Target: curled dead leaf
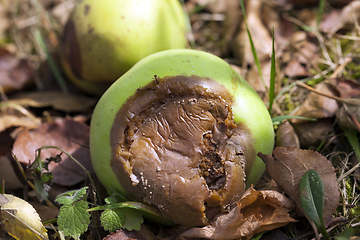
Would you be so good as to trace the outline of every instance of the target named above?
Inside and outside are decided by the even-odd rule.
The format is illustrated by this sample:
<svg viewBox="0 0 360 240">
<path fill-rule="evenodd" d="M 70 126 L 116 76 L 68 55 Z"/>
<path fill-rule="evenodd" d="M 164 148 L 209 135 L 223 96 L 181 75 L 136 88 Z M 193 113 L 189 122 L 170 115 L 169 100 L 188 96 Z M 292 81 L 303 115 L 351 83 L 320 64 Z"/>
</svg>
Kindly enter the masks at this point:
<svg viewBox="0 0 360 240">
<path fill-rule="evenodd" d="M 300 144 L 299 139 L 292 125 L 287 121 L 283 122 L 278 128 L 276 132 L 276 146 L 280 147 L 281 146 L 289 146 L 299 148 L 300 146 Z"/>
<path fill-rule="evenodd" d="M 229 239 L 250 239 L 252 236 L 267 230 L 275 229 L 285 225 L 291 222 L 295 222 L 295 220 L 289 216 L 288 212 L 294 207 L 291 201 L 283 195 L 275 191 L 257 191 L 251 187 L 244 194 L 237 204 L 237 206 L 228 213 L 219 215 L 212 224 L 201 228 L 192 228 L 182 233 L 176 240 L 196 239 L 200 238 L 211 239 L 221 239 L 225 240 Z"/>
<path fill-rule="evenodd" d="M 314 169 L 319 173 L 324 185 L 324 208 L 323 215 L 325 223 L 328 223 L 336 209 L 338 205 L 340 197 L 340 193 L 335 170 L 331 163 L 324 156 L 317 152 L 310 150 L 306 150 L 290 147 L 276 147 L 273 152 L 272 155 L 259 153 L 258 156 L 265 162 L 267 171 L 274 180 L 285 190 L 286 194 L 292 198 L 296 203 L 298 212 L 302 213 L 300 205 L 300 199 L 299 186 L 302 176 L 310 169 Z"/>
</svg>

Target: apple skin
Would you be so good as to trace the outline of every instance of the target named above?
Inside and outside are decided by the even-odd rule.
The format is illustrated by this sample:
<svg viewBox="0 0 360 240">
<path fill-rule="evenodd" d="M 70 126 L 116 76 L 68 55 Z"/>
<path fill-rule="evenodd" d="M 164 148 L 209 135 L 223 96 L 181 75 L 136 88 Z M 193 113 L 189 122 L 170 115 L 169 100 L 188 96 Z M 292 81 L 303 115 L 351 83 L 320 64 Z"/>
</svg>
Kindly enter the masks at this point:
<svg viewBox="0 0 360 240">
<path fill-rule="evenodd" d="M 153 53 L 169 49 L 178 49 L 187 47 L 185 20 L 182 8 L 178 0 L 105 0 L 101 1 L 95 0 L 82 0 L 73 10 L 65 27 L 62 42 L 60 46 L 61 63 L 64 71 L 71 81 L 81 89 L 91 94 L 100 96 L 111 84 L 134 65 L 139 60 Z"/>
<path fill-rule="evenodd" d="M 254 140 L 254 146 L 256 153 L 261 152 L 268 155 L 272 152 L 274 144 L 274 134 L 272 122 L 269 114 L 261 99 L 252 87 L 222 59 L 209 53 L 196 50 L 183 49 L 181 50 L 168 50 L 153 54 L 143 59 L 136 64 L 113 84 L 103 95 L 97 104 L 92 117 L 90 131 L 90 150 L 92 162 L 96 174 L 101 182 L 110 194 L 119 193 L 125 195 L 124 190 L 118 180 L 110 165 L 111 155 L 110 133 L 116 114 L 126 100 L 133 95 L 136 91 L 154 80 L 154 75 L 159 77 L 172 76 L 197 76 L 212 79 L 225 86 L 233 95 L 234 101 L 231 107 L 235 123 L 247 126 L 251 133 Z M 265 165 L 260 158 L 256 157 L 251 170 L 246 179 L 246 186 L 248 187 L 258 182 L 265 170 Z"/>
</svg>

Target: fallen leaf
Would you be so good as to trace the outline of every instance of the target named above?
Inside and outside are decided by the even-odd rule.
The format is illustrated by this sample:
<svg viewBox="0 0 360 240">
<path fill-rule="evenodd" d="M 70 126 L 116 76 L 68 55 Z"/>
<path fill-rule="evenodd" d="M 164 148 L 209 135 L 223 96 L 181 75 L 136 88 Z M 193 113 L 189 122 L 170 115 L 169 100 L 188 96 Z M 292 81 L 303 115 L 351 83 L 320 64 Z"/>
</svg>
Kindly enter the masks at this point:
<svg viewBox="0 0 360 240">
<path fill-rule="evenodd" d="M 8 234 L 16 239 L 39 240 L 44 240 L 49 239 L 45 228 L 42 223 L 40 218 L 33 206 L 24 200 L 9 194 L 0 194 L 0 204 L 1 212 L 0 217 L 2 230 L 7 232 Z"/>
<path fill-rule="evenodd" d="M 353 1 L 350 3 L 342 9 L 340 13 L 335 13 L 328 16 L 328 19 L 325 19 L 323 23 L 320 25 L 320 29 L 325 32 L 332 33 L 334 33 L 341 29 L 345 27 L 354 26 L 355 22 L 356 21 L 357 21 L 360 14 L 360 1 Z"/>
<path fill-rule="evenodd" d="M 54 109 L 66 112 L 82 112 L 91 108 L 96 104 L 96 99 L 80 95 L 68 94 L 62 92 L 56 91 L 37 91 L 35 92 L 25 93 L 21 93 L 13 97 L 9 102 L 20 105 L 24 107 L 37 107 L 35 108 L 44 107 L 53 107 Z"/>
<path fill-rule="evenodd" d="M 341 98 L 360 98 L 360 84 L 354 81 L 347 79 L 332 78 L 330 81 L 331 86 L 337 89 Z"/>
<path fill-rule="evenodd" d="M 358 127 L 360 122 L 360 107 L 358 106 L 354 106 L 343 104 L 337 114 L 336 117 L 338 125 L 344 127 L 360 131 Z"/>
<path fill-rule="evenodd" d="M 88 171 L 93 172 L 88 145 L 89 137 L 89 127 L 87 124 L 74 121 L 70 119 L 58 119 L 51 123 L 44 123 L 36 129 L 32 130 L 27 129 L 19 133 L 14 143 L 13 150 L 15 155 L 21 163 L 28 164 L 34 162 L 35 150 L 43 146 L 56 146 L 68 152 L 85 167 Z M 66 186 L 71 186 L 84 180 L 86 176 L 85 172 L 72 160 L 64 154 L 61 155 L 62 161 L 59 163 L 51 162 L 48 169 L 52 172 L 53 176 L 52 182 L 55 183 Z M 41 150 L 41 156 L 43 159 L 56 156 L 61 151 L 54 149 Z"/>
<path fill-rule="evenodd" d="M 292 125 L 287 121 L 283 122 L 285 123 L 280 124 L 276 132 L 276 146 L 280 147 L 283 146 L 288 146 L 298 148 L 300 147 L 300 142 L 298 137 Z"/>
<path fill-rule="evenodd" d="M 9 51 L 2 47 L 0 47 L 0 85 L 6 93 L 16 90 L 22 89 L 32 78 L 34 74 L 34 70 L 30 66 L 27 60 L 18 58 L 15 54 L 10 53 Z"/>
<path fill-rule="evenodd" d="M 293 124 L 293 126 L 297 135 L 298 136 L 301 148 L 315 148 L 319 146 L 323 141 L 327 139 L 330 135 L 335 134 L 334 124 L 334 120 L 331 118 L 323 118 L 316 121 L 306 122 L 304 122 Z"/>
<path fill-rule="evenodd" d="M 285 75 L 289 77 L 289 78 L 293 78 L 302 77 L 311 76 L 311 74 L 307 69 L 307 68 L 300 63 L 300 62 L 295 59 L 292 59 L 287 65 L 285 69 L 284 70 Z"/>
<path fill-rule="evenodd" d="M 264 3 L 261 1 L 246 1 L 246 19 L 253 43 L 256 47 L 259 63 L 270 59 L 271 54 L 272 50 L 272 39 L 268 30 L 263 23 L 261 17 L 261 10 Z M 254 63 L 254 59 L 248 35 L 244 21 L 240 26 L 239 32 L 234 39 L 233 44 L 234 48 L 233 49 L 234 55 L 239 58 L 244 65 L 246 66 Z"/>
<path fill-rule="evenodd" d="M 30 129 L 32 129 L 38 127 L 39 125 L 40 120 L 36 119 L 32 119 L 25 116 L 23 116 L 16 114 L 3 114 L 0 110 L 0 131 L 3 131 L 9 128 L 14 127 L 24 127 Z"/>
<path fill-rule="evenodd" d="M 122 230 L 118 230 L 115 232 L 113 232 L 106 236 L 103 240 L 136 240 L 150 240 L 148 239 L 147 239 L 140 234 L 135 231 L 129 231 L 121 229 Z"/>
<path fill-rule="evenodd" d="M 319 153 L 311 150 L 305 150 L 289 147 L 276 147 L 273 152 L 272 155 L 259 153 L 258 156 L 265 162 L 267 171 L 274 180 L 285 190 L 286 194 L 292 198 L 296 203 L 298 212 L 301 213 L 299 187 L 300 181 L 304 174 L 310 169 L 317 170 L 324 185 L 324 208 L 323 215 L 325 223 L 329 223 L 332 215 L 338 206 L 340 195 L 339 187 L 334 167 L 332 165 L 326 158 Z"/>
<path fill-rule="evenodd" d="M 229 239 L 250 239 L 252 236 L 267 230 L 275 229 L 285 225 L 291 222 L 295 222 L 295 220 L 289 216 L 288 212 L 294 207 L 291 201 L 283 195 L 275 191 L 257 191 L 251 187 L 244 194 L 237 204 L 237 206 L 228 213 L 222 214 L 216 218 L 212 224 L 201 228 L 192 228 L 184 232 L 178 237 L 175 239 L 179 240 L 204 238 L 209 239 L 221 239 L 225 240 Z"/>
<path fill-rule="evenodd" d="M 316 62 L 319 57 L 319 47 L 316 45 L 308 41 L 308 37 L 304 31 L 299 31 L 294 33 L 290 40 L 291 48 L 288 50 L 291 54 L 291 60 L 287 64 L 284 70 L 285 71 L 285 75 L 291 78 L 295 78 L 309 76 L 313 74 L 309 71 L 312 67 L 311 62 Z"/>
<path fill-rule="evenodd" d="M 294 115 L 301 116 L 309 118 L 318 118 L 316 119 L 323 118 L 334 117 L 339 108 L 337 101 L 320 95 L 311 91 L 306 99 L 303 103 L 302 103 L 297 111 L 292 114 Z M 317 91 L 322 92 L 329 95 L 334 95 L 336 94 L 327 83 L 322 82 L 317 84 L 315 88 Z M 307 120 L 297 119 L 292 119 L 291 122 L 296 123 L 304 122 Z"/>
<path fill-rule="evenodd" d="M 254 89 L 262 99 L 266 96 L 267 89 L 269 88 L 270 84 L 270 78 L 271 60 L 267 61 L 265 61 L 260 64 L 261 65 L 262 75 L 266 86 L 264 86 L 263 81 L 262 81 L 257 67 L 255 64 L 251 66 L 250 70 L 248 71 L 245 79 L 247 80 L 247 81 Z"/>
</svg>

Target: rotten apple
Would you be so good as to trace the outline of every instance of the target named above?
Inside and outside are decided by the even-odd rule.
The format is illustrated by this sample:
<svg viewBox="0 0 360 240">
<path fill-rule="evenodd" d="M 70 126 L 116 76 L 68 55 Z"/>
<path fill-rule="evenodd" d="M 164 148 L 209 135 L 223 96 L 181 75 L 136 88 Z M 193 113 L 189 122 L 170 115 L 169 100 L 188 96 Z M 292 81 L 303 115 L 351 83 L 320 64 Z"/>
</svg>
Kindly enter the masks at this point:
<svg viewBox="0 0 360 240">
<path fill-rule="evenodd" d="M 185 33 L 185 19 L 182 8 L 178 0 L 101 0 L 83 0 L 75 6 L 64 29 L 63 38 L 60 47 L 61 61 L 64 71 L 69 78 L 73 82 L 81 89 L 88 93 L 95 95 L 101 95 L 109 86 L 113 82 L 123 74 L 139 60 L 153 53 L 168 49 L 185 48 L 187 43 Z"/>
<path fill-rule="evenodd" d="M 208 224 L 217 214 L 228 211 L 234 207 L 242 195 L 246 187 L 257 183 L 265 170 L 264 163 L 256 156 L 259 151 L 270 154 L 273 150 L 274 136 L 272 123 L 268 111 L 260 98 L 250 85 L 223 60 L 209 53 L 195 50 L 166 50 L 149 56 L 137 63 L 108 89 L 100 99 L 93 113 L 90 130 L 90 149 L 93 166 L 98 177 L 110 194 L 118 193 L 136 201 L 143 202 L 157 207 L 163 216 L 185 226 L 200 226 Z"/>
</svg>

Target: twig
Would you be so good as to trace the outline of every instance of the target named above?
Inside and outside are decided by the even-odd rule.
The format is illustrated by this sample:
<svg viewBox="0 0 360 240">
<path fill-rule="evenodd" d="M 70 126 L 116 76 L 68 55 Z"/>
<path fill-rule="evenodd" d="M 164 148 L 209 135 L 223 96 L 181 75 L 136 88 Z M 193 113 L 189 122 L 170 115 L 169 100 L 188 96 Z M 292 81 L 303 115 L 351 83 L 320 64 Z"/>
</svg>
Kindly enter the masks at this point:
<svg viewBox="0 0 360 240">
<path fill-rule="evenodd" d="M 323 96 L 326 97 L 333 99 L 341 103 L 346 104 L 358 106 L 360 106 L 360 100 L 358 99 L 346 99 L 334 96 L 324 93 L 321 92 L 313 88 L 302 82 L 298 81 L 296 81 L 296 84 L 309 90 L 313 92 Z"/>
<path fill-rule="evenodd" d="M 335 78 L 338 73 L 344 69 L 346 65 L 352 61 L 352 58 L 351 57 L 347 57 L 343 63 L 330 75 L 330 78 Z"/>
</svg>

